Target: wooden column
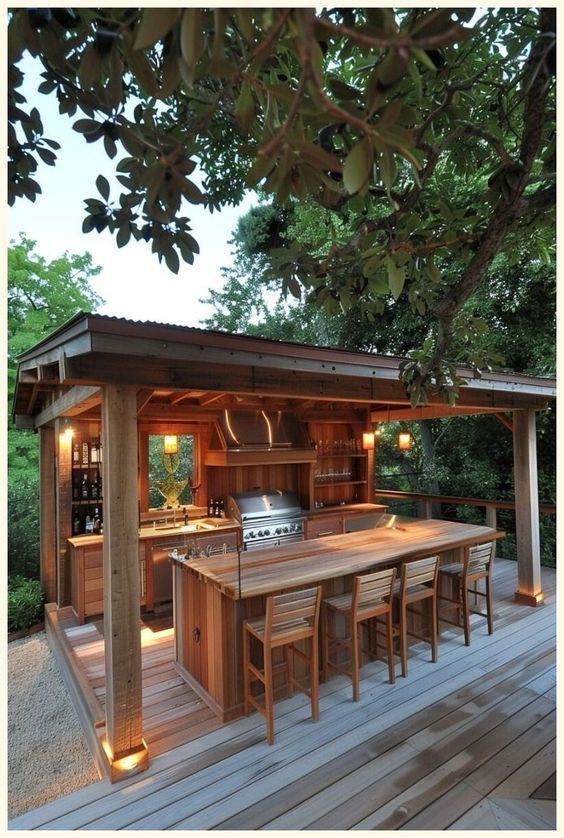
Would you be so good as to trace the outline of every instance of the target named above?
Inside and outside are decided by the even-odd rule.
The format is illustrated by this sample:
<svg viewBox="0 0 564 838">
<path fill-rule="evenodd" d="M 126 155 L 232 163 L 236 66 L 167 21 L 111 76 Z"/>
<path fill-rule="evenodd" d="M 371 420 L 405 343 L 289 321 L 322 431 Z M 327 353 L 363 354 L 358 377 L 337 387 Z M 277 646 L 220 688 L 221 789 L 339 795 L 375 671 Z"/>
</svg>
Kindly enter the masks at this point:
<svg viewBox="0 0 564 838">
<path fill-rule="evenodd" d="M 57 574 L 56 493 L 55 448 L 55 435 L 53 427 L 41 427 L 38 432 L 39 438 L 40 516 L 40 581 L 45 594 L 45 603 L 53 603 L 57 601 Z"/>
<path fill-rule="evenodd" d="M 56 600 L 59 607 L 67 606 L 70 602 L 70 596 L 71 582 L 69 548 L 67 540 L 72 535 L 72 436 L 65 432 L 67 426 L 62 419 L 56 419 L 54 433 L 56 487 L 55 494 L 56 518 L 57 522 L 56 535 L 56 577 L 57 581 Z"/>
<path fill-rule="evenodd" d="M 536 437 L 535 414 L 533 410 L 515 410 L 513 416 L 514 474 L 516 513 L 516 530 L 518 573 L 518 590 L 515 596 L 518 601 L 532 605 L 539 605 L 543 600 L 540 565 L 540 545 L 537 470 Z"/>
<path fill-rule="evenodd" d="M 142 737 L 142 687 L 139 601 L 140 595 L 138 545 L 138 501 L 137 497 L 138 475 L 136 389 L 126 386 L 106 385 L 103 390 L 102 418 L 104 507 L 104 529 L 103 552 L 105 665 L 106 683 L 106 737 L 105 747 L 112 769 L 113 780 L 147 766 L 147 749 Z"/>
</svg>

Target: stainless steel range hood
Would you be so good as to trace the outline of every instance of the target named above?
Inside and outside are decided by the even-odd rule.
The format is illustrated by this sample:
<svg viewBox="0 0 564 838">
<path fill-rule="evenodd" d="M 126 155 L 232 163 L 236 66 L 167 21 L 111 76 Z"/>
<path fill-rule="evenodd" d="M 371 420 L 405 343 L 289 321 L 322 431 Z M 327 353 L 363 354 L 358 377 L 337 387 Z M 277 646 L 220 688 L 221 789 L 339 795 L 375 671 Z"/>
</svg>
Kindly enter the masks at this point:
<svg viewBox="0 0 564 838">
<path fill-rule="evenodd" d="M 253 461 L 260 462 L 262 458 L 266 462 L 313 461 L 317 454 L 310 443 L 305 427 L 293 414 L 283 411 L 252 410 L 233 410 L 225 409 L 219 416 L 212 431 L 206 465 L 223 465 L 227 462 L 213 462 L 215 452 L 227 452 L 231 455 L 243 455 L 242 460 L 252 456 Z"/>
</svg>

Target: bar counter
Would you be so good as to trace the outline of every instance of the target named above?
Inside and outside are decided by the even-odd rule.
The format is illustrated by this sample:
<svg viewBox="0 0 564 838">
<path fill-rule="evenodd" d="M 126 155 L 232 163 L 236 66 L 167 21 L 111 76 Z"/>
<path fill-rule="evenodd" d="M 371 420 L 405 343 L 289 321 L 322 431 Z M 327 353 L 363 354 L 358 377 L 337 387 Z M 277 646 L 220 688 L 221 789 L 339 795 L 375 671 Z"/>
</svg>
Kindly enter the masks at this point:
<svg viewBox="0 0 564 838">
<path fill-rule="evenodd" d="M 227 721 L 241 715 L 243 698 L 241 637 L 243 620 L 264 614 L 266 595 L 321 584 L 325 597 L 351 590 L 354 575 L 392 563 L 438 554 L 447 561 L 459 559 L 463 547 L 504 537 L 504 533 L 488 527 L 438 520 L 403 519 L 394 530 L 384 527 L 305 541 L 279 547 L 241 553 L 239 569 L 237 553 L 191 560 L 174 559 L 174 615 L 177 669 L 222 720 Z"/>
</svg>

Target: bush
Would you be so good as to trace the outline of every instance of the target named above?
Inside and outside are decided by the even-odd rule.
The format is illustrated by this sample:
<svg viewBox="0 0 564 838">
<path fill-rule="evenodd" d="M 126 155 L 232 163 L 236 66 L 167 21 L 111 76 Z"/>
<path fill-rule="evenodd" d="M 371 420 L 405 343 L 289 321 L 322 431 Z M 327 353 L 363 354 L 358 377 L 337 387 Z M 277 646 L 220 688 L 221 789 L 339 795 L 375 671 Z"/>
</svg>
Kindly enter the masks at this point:
<svg viewBox="0 0 564 838">
<path fill-rule="evenodd" d="M 26 629 L 41 620 L 43 616 L 43 592 L 39 581 L 18 576 L 11 576 L 8 581 L 8 631 L 14 631 Z"/>
<path fill-rule="evenodd" d="M 19 471 L 14 470 L 9 474 L 8 489 L 8 573 L 13 576 L 21 575 L 26 577 L 37 578 L 39 574 L 39 544 L 40 540 L 39 529 L 39 481 L 37 472 L 27 475 Z"/>
</svg>

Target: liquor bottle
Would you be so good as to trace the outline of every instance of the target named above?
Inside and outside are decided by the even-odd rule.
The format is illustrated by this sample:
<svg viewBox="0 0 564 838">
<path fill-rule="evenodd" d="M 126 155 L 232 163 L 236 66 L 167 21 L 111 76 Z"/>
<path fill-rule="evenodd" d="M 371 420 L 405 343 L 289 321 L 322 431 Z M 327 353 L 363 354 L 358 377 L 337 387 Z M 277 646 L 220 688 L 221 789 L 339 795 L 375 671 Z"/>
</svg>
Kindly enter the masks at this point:
<svg viewBox="0 0 564 838">
<path fill-rule="evenodd" d="M 85 531 L 87 533 L 92 533 L 93 531 L 93 520 L 89 515 L 86 516 Z"/>
<path fill-rule="evenodd" d="M 98 533 L 100 532 L 101 524 L 101 520 L 98 508 L 95 508 L 94 516 L 93 521 L 93 531 L 94 533 Z"/>
<path fill-rule="evenodd" d="M 210 499 L 208 507 L 208 517 L 213 517 L 214 515 L 214 500 L 215 499 L 211 498 Z"/>
<path fill-rule="evenodd" d="M 221 518 L 225 518 L 225 506 L 223 498 L 219 503 L 219 514 Z"/>
<path fill-rule="evenodd" d="M 100 437 L 98 444 L 98 462 L 101 464 L 103 460 L 102 453 L 102 441 Z"/>
<path fill-rule="evenodd" d="M 87 441 L 83 441 L 82 444 L 82 465 L 88 465 L 89 463 L 89 446 Z"/>
<path fill-rule="evenodd" d="M 73 475 L 72 486 L 72 497 L 73 501 L 80 501 L 80 485 L 77 477 Z"/>
<path fill-rule="evenodd" d="M 96 476 L 91 482 L 89 487 L 90 491 L 90 498 L 94 499 L 98 499 L 98 482 Z"/>
<path fill-rule="evenodd" d="M 72 527 L 73 535 L 80 534 L 81 530 L 81 523 L 78 511 L 75 511 L 73 518 Z"/>
<path fill-rule="evenodd" d="M 92 464 L 97 464 L 99 461 L 99 445 L 97 439 L 92 439 L 90 446 L 90 455 Z"/>
<path fill-rule="evenodd" d="M 100 501 L 103 497 L 102 484 L 102 478 L 101 473 L 99 467 L 97 470 L 96 480 L 97 484 L 97 496 Z"/>
<path fill-rule="evenodd" d="M 82 500 L 89 500 L 89 490 L 88 477 L 87 473 L 83 473 L 83 479 L 81 483 L 81 490 L 80 492 Z"/>
<path fill-rule="evenodd" d="M 79 443 L 76 439 L 73 443 L 72 456 L 72 461 L 73 465 L 80 465 L 80 447 Z"/>
<path fill-rule="evenodd" d="M 220 504 L 219 499 L 218 499 L 214 501 L 213 510 L 213 517 L 219 517 L 220 515 Z"/>
</svg>

